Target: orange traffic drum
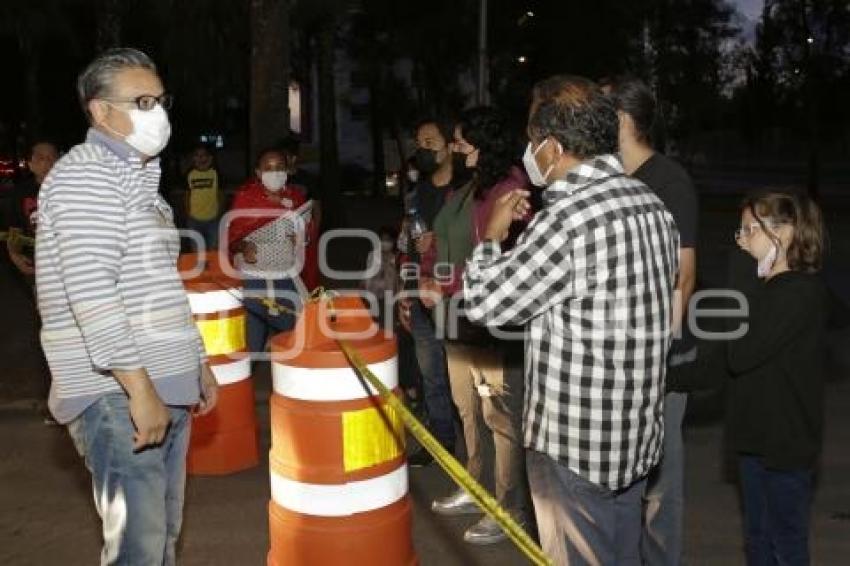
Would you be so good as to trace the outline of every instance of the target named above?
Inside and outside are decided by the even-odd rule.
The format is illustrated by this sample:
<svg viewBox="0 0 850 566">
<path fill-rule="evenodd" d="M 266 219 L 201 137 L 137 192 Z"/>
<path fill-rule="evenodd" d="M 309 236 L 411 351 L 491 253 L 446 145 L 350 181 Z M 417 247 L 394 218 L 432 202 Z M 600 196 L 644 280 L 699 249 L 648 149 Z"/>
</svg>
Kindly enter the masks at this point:
<svg viewBox="0 0 850 566">
<path fill-rule="evenodd" d="M 257 465 L 259 461 L 258 439 L 250 356 L 246 350 L 245 311 L 242 305 L 242 291 L 238 281 L 224 276 L 218 269 L 217 264 L 206 261 L 206 257 L 215 256 L 215 251 L 205 255 L 187 254 L 181 256 L 179 264 L 195 321 L 200 332 L 212 371 L 219 385 L 218 401 L 216 406 L 209 414 L 193 418 L 187 462 L 187 473 L 198 475 L 220 475 L 240 471 Z M 201 272 L 195 268 L 199 265 L 205 267 Z"/>
<path fill-rule="evenodd" d="M 327 303 L 307 303 L 293 331 L 278 335 L 272 341 L 273 394 L 271 398 L 272 447 L 270 457 L 271 501 L 269 505 L 270 539 L 269 566 L 328 564 L 405 566 L 418 564 L 412 543 L 411 503 L 408 493 L 408 472 L 405 460 L 402 419 L 355 373 L 334 339 L 338 332 L 358 351 L 371 371 L 390 389 L 397 391 L 398 381 L 397 351 L 394 338 L 381 335 L 359 298 L 342 296 Z"/>
</svg>

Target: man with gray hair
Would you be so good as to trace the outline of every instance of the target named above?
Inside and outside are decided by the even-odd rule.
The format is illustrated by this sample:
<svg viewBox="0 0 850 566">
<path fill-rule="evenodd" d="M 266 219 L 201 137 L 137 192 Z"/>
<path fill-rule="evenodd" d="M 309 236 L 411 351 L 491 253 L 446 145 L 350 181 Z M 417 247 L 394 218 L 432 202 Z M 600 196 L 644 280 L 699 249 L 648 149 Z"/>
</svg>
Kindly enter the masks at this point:
<svg viewBox="0 0 850 566">
<path fill-rule="evenodd" d="M 663 382 L 672 321 L 673 291 L 678 270 L 679 235 L 673 218 L 660 199 L 640 181 L 625 176 L 617 151 L 618 116 L 611 102 L 595 84 L 581 77 L 555 76 L 536 85 L 528 123 L 529 142 L 523 160 L 531 182 L 543 188 L 543 205 L 509 253 L 500 249 L 514 219 L 528 211 L 527 192 L 518 190 L 501 197 L 494 206 L 482 241 L 474 250 L 463 277 L 469 318 L 491 326 L 521 325 L 525 326 L 526 386 L 524 401 L 524 442 L 527 450 L 527 470 L 542 548 L 555 564 L 640 564 L 641 499 L 648 474 L 659 460 L 663 430 Z"/>
<path fill-rule="evenodd" d="M 39 307 L 43 323 L 41 342 L 53 376 L 49 405 L 57 421 L 66 425 L 92 476 L 95 503 L 103 524 L 102 564 L 166 565 L 175 563 L 175 549 L 181 523 L 191 407 L 207 413 L 215 403 L 217 391 L 176 265 L 179 244 L 171 210 L 158 193 L 160 166 L 157 156 L 167 143 L 171 131 L 167 112 L 172 98 L 165 93 L 153 62 L 141 51 L 123 48 L 107 51 L 95 59 L 78 78 L 78 96 L 91 126 L 85 142 L 73 148 L 52 170 L 40 191 L 36 248 L 36 280 Z"/>
</svg>

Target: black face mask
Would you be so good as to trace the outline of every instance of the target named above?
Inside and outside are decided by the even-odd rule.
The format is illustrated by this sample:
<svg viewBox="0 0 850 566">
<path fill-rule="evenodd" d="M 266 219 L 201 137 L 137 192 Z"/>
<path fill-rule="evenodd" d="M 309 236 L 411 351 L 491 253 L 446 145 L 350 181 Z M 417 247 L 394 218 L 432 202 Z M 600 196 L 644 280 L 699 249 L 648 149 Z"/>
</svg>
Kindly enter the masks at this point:
<svg viewBox="0 0 850 566">
<path fill-rule="evenodd" d="M 452 152 L 452 162 L 453 172 L 471 171 L 475 167 L 469 167 L 466 163 L 468 155 L 464 153 L 458 152 Z"/>
<path fill-rule="evenodd" d="M 471 178 L 476 168 L 467 166 L 466 162 L 468 155 L 460 152 L 452 152 L 452 185 L 459 186 L 466 184 Z"/>
<path fill-rule="evenodd" d="M 434 173 L 438 167 L 437 159 L 436 158 L 437 150 L 433 150 L 422 148 L 416 150 L 414 157 L 414 161 L 417 169 L 421 174 L 426 176 Z"/>
</svg>

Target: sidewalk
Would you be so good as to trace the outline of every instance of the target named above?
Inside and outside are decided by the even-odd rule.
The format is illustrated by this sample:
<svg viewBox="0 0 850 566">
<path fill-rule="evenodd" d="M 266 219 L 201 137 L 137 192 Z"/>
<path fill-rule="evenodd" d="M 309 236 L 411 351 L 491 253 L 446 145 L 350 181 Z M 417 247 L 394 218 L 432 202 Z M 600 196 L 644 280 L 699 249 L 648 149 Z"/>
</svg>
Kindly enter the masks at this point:
<svg viewBox="0 0 850 566">
<path fill-rule="evenodd" d="M 96 562 L 100 544 L 99 525 L 92 503 L 87 474 L 62 427 L 46 427 L 25 402 L 0 405 L 0 485 L 0 563 L 17 566 L 88 565 Z M 236 566 L 264 564 L 268 543 L 266 506 L 269 499 L 267 464 L 264 460 L 258 468 L 232 476 L 207 478 L 191 477 L 188 483 L 180 564 L 187 566 Z M 718 422 L 687 429 L 686 556 L 688 565 L 743 565 L 741 520 L 735 486 L 724 479 L 721 430 Z M 812 533 L 813 565 L 845 565 L 850 554 L 850 429 L 850 381 L 832 382 L 828 388 L 826 440 L 822 471 L 813 508 Z M 414 542 L 422 566 L 507 566 L 527 563 L 509 542 L 487 547 L 474 547 L 462 542 L 462 532 L 475 518 L 443 518 L 429 512 L 430 499 L 451 489 L 450 481 L 436 465 L 411 471 L 411 492 L 415 506 Z M 264 446 L 268 447 L 268 377 L 257 377 L 258 409 Z"/>
</svg>

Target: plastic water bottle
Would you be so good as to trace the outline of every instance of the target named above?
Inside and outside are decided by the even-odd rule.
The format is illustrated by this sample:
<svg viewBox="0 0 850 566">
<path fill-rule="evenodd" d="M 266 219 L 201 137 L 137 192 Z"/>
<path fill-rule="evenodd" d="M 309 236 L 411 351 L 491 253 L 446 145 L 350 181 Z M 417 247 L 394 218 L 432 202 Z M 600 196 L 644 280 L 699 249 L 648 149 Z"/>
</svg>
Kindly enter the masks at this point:
<svg viewBox="0 0 850 566">
<path fill-rule="evenodd" d="M 428 231 L 428 227 L 416 208 L 410 208 L 408 212 L 408 229 L 411 240 L 416 240 Z"/>
</svg>

